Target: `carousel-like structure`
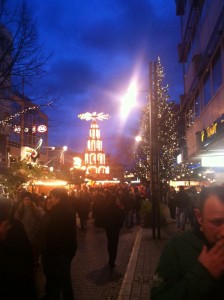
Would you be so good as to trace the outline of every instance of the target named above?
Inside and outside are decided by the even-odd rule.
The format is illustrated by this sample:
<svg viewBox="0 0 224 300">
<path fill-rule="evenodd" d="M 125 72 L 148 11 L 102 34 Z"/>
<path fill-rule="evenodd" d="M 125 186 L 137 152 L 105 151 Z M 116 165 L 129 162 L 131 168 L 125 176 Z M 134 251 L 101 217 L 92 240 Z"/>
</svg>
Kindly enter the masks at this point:
<svg viewBox="0 0 224 300">
<path fill-rule="evenodd" d="M 93 175 L 91 176 L 99 177 L 110 173 L 109 165 L 107 165 L 105 153 L 103 149 L 103 142 L 101 137 L 99 125 L 98 126 L 97 120 L 101 121 L 106 120 L 109 118 L 109 114 L 104 114 L 103 112 L 99 113 L 94 112 L 92 113 L 87 112 L 83 114 L 79 114 L 78 117 L 82 120 L 91 121 L 89 132 L 89 135 L 87 141 L 87 147 L 84 154 L 84 165 L 86 170 L 86 174 Z"/>
</svg>

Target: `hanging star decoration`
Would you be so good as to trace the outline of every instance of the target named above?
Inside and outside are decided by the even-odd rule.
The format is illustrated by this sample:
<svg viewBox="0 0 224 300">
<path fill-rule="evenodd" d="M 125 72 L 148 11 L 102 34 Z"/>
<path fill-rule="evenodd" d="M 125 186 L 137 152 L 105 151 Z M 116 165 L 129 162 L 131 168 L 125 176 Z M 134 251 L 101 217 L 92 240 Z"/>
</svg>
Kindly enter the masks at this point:
<svg viewBox="0 0 224 300">
<path fill-rule="evenodd" d="M 90 121 L 90 120 L 94 121 L 97 120 L 101 121 L 109 119 L 109 114 L 104 114 L 103 112 L 99 113 L 94 112 L 92 113 L 87 112 L 83 114 L 79 114 L 78 117 L 79 118 L 82 120 Z"/>
</svg>

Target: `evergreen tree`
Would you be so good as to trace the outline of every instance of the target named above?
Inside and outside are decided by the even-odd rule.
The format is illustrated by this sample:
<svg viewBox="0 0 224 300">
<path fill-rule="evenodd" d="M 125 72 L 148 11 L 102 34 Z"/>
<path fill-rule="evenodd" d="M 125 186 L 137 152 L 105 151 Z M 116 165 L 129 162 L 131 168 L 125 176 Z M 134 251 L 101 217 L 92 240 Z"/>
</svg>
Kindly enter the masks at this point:
<svg viewBox="0 0 224 300">
<path fill-rule="evenodd" d="M 164 85 L 164 80 L 165 74 L 159 58 L 158 58 L 156 66 L 156 81 L 153 82 L 153 86 L 156 85 L 156 94 L 154 96 L 156 100 L 158 113 L 157 117 L 158 121 L 158 137 L 159 149 L 160 181 L 166 181 L 171 179 L 175 176 L 176 162 L 176 157 L 180 150 L 180 137 L 178 133 L 178 123 L 180 119 L 179 106 L 175 102 L 171 101 L 168 92 L 168 85 Z M 147 103 L 144 108 L 140 122 L 140 130 L 142 138 L 136 153 L 136 172 L 140 172 L 147 177 L 150 169 L 150 140 L 149 103 Z"/>
<path fill-rule="evenodd" d="M 140 139 L 141 140 L 137 141 L 135 153 L 135 159 L 136 163 L 135 167 L 135 171 L 137 175 L 142 181 L 150 177 L 150 145 L 149 140 L 150 136 L 149 127 L 149 107 L 148 103 L 143 107 L 140 120 Z"/>
<path fill-rule="evenodd" d="M 178 129 L 177 127 L 179 119 L 179 106 L 171 100 L 170 102 L 170 97 L 168 93 L 168 85 L 164 85 L 163 83 L 165 75 L 164 70 L 162 66 L 159 58 L 158 57 L 156 70 L 157 74 L 157 95 L 156 95 L 158 107 L 158 141 L 159 145 L 160 175 L 160 180 L 165 181 L 170 180 L 174 174 L 176 165 L 176 157 L 180 149 L 179 146 L 180 142 L 178 134 Z"/>
</svg>

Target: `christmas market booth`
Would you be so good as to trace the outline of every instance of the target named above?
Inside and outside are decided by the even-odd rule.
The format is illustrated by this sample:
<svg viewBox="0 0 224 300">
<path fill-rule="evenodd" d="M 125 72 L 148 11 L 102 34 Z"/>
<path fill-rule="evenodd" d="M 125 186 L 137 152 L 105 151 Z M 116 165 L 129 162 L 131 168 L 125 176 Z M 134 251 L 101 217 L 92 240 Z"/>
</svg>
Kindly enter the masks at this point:
<svg viewBox="0 0 224 300">
<path fill-rule="evenodd" d="M 48 195 L 50 191 L 54 188 L 59 187 L 63 187 L 67 189 L 69 189 L 69 185 L 67 181 L 53 179 L 51 180 L 32 180 L 26 183 L 24 186 L 27 190 L 33 193 L 39 194 L 43 194 Z"/>
</svg>

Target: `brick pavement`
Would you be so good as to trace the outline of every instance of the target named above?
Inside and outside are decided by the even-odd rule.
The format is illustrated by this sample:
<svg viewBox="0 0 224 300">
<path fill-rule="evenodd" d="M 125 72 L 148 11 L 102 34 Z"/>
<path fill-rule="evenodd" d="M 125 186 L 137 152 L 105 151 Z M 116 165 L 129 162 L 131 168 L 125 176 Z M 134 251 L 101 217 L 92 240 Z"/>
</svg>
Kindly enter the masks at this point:
<svg viewBox="0 0 224 300">
<path fill-rule="evenodd" d="M 78 249 L 75 257 L 72 263 L 72 281 L 74 290 L 75 300 L 80 300 L 117 299 L 123 280 L 123 278 L 127 268 L 138 231 L 138 227 L 136 226 L 131 230 L 129 230 L 124 227 L 121 229 L 120 236 L 117 259 L 116 262 L 117 267 L 115 271 L 112 275 L 110 274 L 108 264 L 107 244 L 105 231 L 101 228 L 95 228 L 93 224 L 93 220 L 90 219 L 88 223 L 88 229 L 85 231 L 81 231 L 78 224 L 77 232 L 78 244 Z"/>
<path fill-rule="evenodd" d="M 175 224 L 170 224 L 167 226 L 161 228 L 161 239 L 152 239 L 152 230 L 149 228 L 139 228 L 138 232 L 127 269 L 124 277 L 120 291 L 119 290 L 118 300 L 150 300 L 150 289 L 152 282 L 152 277 L 156 268 L 161 252 L 165 244 L 165 242 L 176 234 L 176 229 Z"/>
<path fill-rule="evenodd" d="M 111 299 L 122 300 L 150 300 L 150 289 L 153 275 L 159 259 L 162 250 L 166 241 L 176 234 L 175 224 L 171 224 L 161 229 L 161 239 L 152 239 L 152 232 L 150 228 L 144 228 L 136 226 L 131 230 L 124 228 L 121 230 L 118 250 L 118 254 L 116 262 L 117 267 L 113 275 L 111 275 L 107 264 L 108 260 L 106 235 L 102 228 L 95 228 L 93 224 L 93 220 L 89 219 L 87 231 L 82 231 L 77 228 L 78 248 L 76 255 L 72 263 L 72 280 L 74 291 L 74 300 L 107 300 Z"/>
</svg>

